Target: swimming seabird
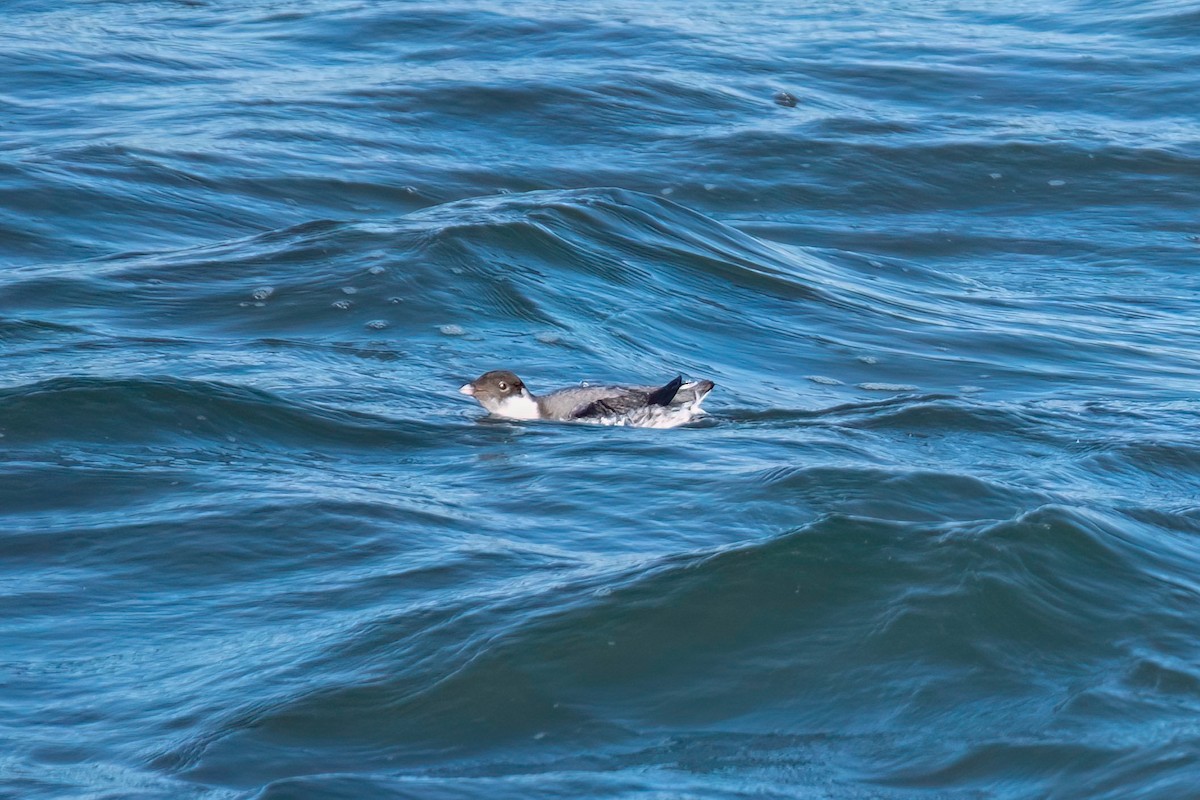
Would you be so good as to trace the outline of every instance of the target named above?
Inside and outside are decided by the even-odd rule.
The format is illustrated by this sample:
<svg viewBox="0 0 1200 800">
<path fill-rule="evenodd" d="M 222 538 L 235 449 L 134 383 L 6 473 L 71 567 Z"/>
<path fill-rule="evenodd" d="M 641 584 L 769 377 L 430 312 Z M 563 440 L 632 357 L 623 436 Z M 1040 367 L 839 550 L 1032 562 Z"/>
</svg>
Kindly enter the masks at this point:
<svg viewBox="0 0 1200 800">
<path fill-rule="evenodd" d="M 581 386 L 564 388 L 540 396 L 532 394 L 517 375 L 507 369 L 488 372 L 461 387 L 460 393 L 474 397 L 490 414 L 510 419 L 576 422 L 603 425 L 663 428 L 676 427 L 702 416 L 701 403 L 714 387 L 714 382 L 706 380 L 684 382 L 681 375 L 660 387 L 622 386 Z"/>
</svg>

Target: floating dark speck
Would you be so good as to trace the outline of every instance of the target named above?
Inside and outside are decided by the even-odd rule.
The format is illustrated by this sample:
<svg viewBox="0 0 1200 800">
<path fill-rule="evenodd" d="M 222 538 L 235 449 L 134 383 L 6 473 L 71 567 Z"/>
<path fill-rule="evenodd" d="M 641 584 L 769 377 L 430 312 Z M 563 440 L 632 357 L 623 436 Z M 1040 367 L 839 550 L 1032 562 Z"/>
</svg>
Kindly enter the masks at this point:
<svg viewBox="0 0 1200 800">
<path fill-rule="evenodd" d="M 798 104 L 798 100 L 796 96 L 788 92 L 780 91 L 775 93 L 774 98 L 774 102 L 778 105 L 789 108 L 794 107 Z"/>
</svg>

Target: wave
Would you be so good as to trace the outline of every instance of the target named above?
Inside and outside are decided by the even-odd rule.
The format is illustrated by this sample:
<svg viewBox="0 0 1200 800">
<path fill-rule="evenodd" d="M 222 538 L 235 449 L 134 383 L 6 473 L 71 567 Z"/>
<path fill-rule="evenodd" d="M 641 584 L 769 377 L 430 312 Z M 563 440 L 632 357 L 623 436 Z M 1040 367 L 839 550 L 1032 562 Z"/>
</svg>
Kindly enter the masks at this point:
<svg viewBox="0 0 1200 800">
<path fill-rule="evenodd" d="M 0 429 L 7 447 L 32 446 L 48 442 L 119 442 L 122 446 L 158 441 L 258 442 L 305 448 L 335 443 L 340 447 L 398 447 L 422 449 L 430 447 L 436 426 L 412 420 L 394 420 L 362 413 L 290 401 L 265 391 L 223 383 L 172 378 L 113 378 L 65 377 L 0 389 Z"/>
<path fill-rule="evenodd" d="M 567 348 L 591 378 L 655 380 L 663 368 L 712 377 L 739 401 L 766 408 L 805 407 L 817 387 L 802 376 L 821 375 L 820 392 L 841 403 L 864 391 L 954 392 L 968 382 L 1020 381 L 1030 391 L 1088 378 L 1096 370 L 1142 384 L 1178 384 L 1196 371 L 1186 349 L 1097 335 L 1114 318 L 1112 308 L 1076 309 L 1054 298 L 995 300 L 966 282 L 929 269 L 874 263 L 771 243 L 662 198 L 616 189 L 591 189 L 490 196 L 431 207 L 395 220 L 366 222 L 317 221 L 240 240 L 180 251 L 120 255 L 74 265 L 20 268 L 0 281 L 0 308 L 19 308 L 27 322 L 123 330 L 135 335 L 246 341 L 313 339 L 364 344 L 402 340 L 409 355 L 397 376 L 403 382 L 422 381 L 416 371 L 436 362 L 469 377 L 493 366 L 498 355 L 511 364 L 551 364 L 554 349 Z M 547 380 L 579 379 L 554 368 Z"/>
<path fill-rule="evenodd" d="M 223 728 L 185 759 L 186 774 L 200 779 L 211 770 L 248 770 L 264 783 L 298 773 L 266 766 L 273 749 L 320 742 L 321 761 L 302 770 L 336 771 L 340 757 L 414 774 L 462 774 L 486 763 L 492 773 L 543 769 L 527 761 L 527 741 L 543 741 L 550 760 L 587 750 L 599 764 L 620 762 L 632 744 L 667 735 L 686 741 L 745 726 L 799 736 L 857 736 L 880 730 L 920 740 L 927 756 L 903 768 L 880 759 L 863 766 L 864 779 L 902 782 L 966 751 L 988 761 L 993 780 L 1028 769 L 1030 761 L 993 762 L 990 747 L 1021 745 L 1029 731 L 1085 723 L 1094 712 L 1079 691 L 1091 678 L 1108 682 L 1114 664 L 1127 664 L 1131 683 L 1105 688 L 1141 702 L 1200 707 L 1200 674 L 1191 666 L 1154 667 L 1147 657 L 1157 636 L 1192 636 L 1196 627 L 1186 599 L 1146 569 L 1144 550 L 1118 519 L 1063 506 L 1044 504 L 998 523 L 913 523 L 835 515 L 761 542 L 703 553 L 680 554 L 627 568 L 585 573 L 569 582 L 530 583 L 500 595 L 461 597 L 456 607 L 415 607 L 350 631 L 347 642 L 314 663 L 337 663 L 378 676 L 371 682 L 304 688 Z M 1033 701 L 1048 689 L 1072 701 L 1058 709 Z M 1081 778 L 1104 770 L 1090 762 L 1076 765 Z M 963 690 L 973 680 L 987 680 L 988 691 Z M 501 766 L 509 747 L 519 756 L 508 768 Z M 940 721 L 935 733 L 924 724 L 931 714 Z M 1046 750 L 1035 746 L 1028 758 L 1042 758 Z"/>
</svg>

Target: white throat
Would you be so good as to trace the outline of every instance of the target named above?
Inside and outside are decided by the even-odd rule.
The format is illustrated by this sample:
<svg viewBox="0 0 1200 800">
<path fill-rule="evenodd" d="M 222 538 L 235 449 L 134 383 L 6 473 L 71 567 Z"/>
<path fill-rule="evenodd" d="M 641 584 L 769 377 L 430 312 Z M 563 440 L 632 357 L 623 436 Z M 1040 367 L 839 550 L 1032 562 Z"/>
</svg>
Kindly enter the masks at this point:
<svg viewBox="0 0 1200 800">
<path fill-rule="evenodd" d="M 541 414 L 535 399 L 523 386 L 518 395 L 506 397 L 489 410 L 493 414 L 511 419 L 528 420 L 541 419 Z"/>
</svg>

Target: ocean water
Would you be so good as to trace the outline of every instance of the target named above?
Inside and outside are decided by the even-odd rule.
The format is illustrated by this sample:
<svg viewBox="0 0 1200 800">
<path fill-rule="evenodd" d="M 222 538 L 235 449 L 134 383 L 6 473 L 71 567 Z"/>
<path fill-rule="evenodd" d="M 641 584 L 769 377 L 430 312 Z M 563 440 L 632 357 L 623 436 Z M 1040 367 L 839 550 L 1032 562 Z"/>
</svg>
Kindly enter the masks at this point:
<svg viewBox="0 0 1200 800">
<path fill-rule="evenodd" d="M 996 798 L 1200 798 L 1200 15 L 1192 2 L 1100 0 L 758 3 L 733 0 L 506 4 L 480 0 L 437 3 L 7 0 L 0 14 L 0 798 Z M 515 369 L 535 391 L 585 381 L 661 383 L 678 374 L 715 380 L 707 420 L 671 431 L 492 421 L 456 387 L 493 368 Z"/>
</svg>

